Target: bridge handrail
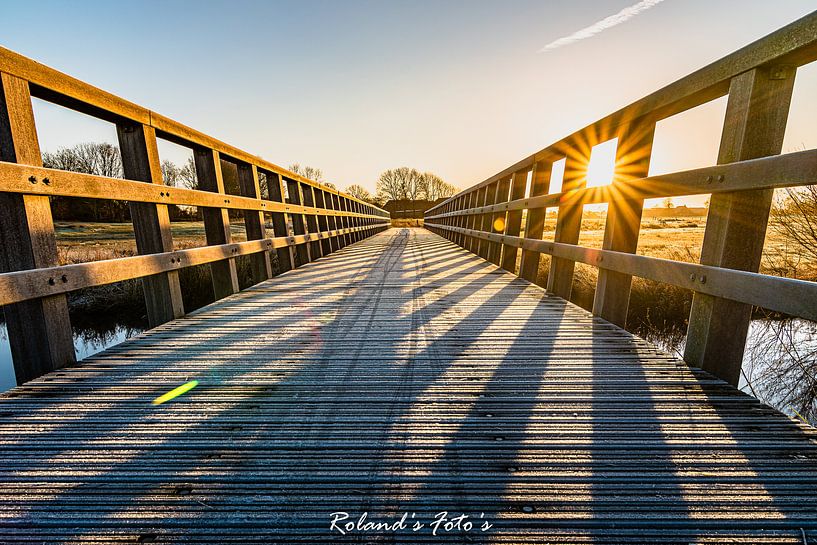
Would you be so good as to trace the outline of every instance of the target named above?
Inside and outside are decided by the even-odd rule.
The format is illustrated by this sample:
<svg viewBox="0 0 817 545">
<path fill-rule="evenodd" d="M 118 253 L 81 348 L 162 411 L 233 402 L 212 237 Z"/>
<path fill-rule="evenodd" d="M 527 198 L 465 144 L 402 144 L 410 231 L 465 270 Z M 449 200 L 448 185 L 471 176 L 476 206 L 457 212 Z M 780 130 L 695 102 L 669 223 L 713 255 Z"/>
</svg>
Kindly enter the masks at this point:
<svg viewBox="0 0 817 545">
<path fill-rule="evenodd" d="M 774 189 L 817 184 L 817 149 L 780 155 L 797 67 L 817 60 L 817 11 L 544 148 L 426 211 L 425 226 L 512 272 L 535 283 L 541 254 L 552 255 L 547 290 L 565 298 L 570 298 L 576 261 L 599 268 L 592 313 L 625 328 L 633 275 L 694 290 L 684 357 L 687 361 L 737 384 L 753 305 L 817 321 L 817 283 L 758 274 Z M 656 122 L 723 96 L 729 96 L 717 166 L 655 176 L 647 176 Z M 699 264 L 636 255 L 644 199 L 702 194 L 712 194 Z M 615 177 L 609 186 L 586 188 L 587 167 L 593 146 L 617 138 Z M 604 240 L 601 250 L 579 246 L 583 205 L 608 203 Z M 551 165 L 564 158 L 565 167 L 561 192 L 549 193 Z M 558 208 L 554 241 L 542 241 L 547 208 Z M 522 238 L 523 211 L 528 213 Z M 517 249 L 523 250 L 517 265 Z"/>
<path fill-rule="evenodd" d="M 390 213 L 325 184 L 316 182 L 4 48 L 0 47 L 0 241 L 3 247 L 0 263 L 0 304 L 4 310 L 18 383 L 76 361 L 66 295 L 72 291 L 141 277 L 150 327 L 184 315 L 179 269 L 208 263 L 216 300 L 239 291 L 235 258 L 249 255 L 253 284 L 274 276 L 272 253 L 277 253 L 279 272 L 297 267 L 386 228 Z M 125 179 L 43 168 L 31 97 L 39 98 L 111 122 L 116 126 Z M 139 256 L 66 265 L 59 264 L 50 200 L 51 196 L 128 201 Z M 192 149 L 199 189 L 164 186 L 157 145 L 158 137 Z M 174 250 L 168 205 L 202 208 L 207 246 Z M 242 210 L 247 242 L 232 242 L 228 210 Z M 240 196 L 226 192 L 221 162 L 235 164 Z M 260 177 L 265 175 L 270 197 L 262 199 Z M 267 214 L 271 220 L 273 237 L 267 236 Z"/>
</svg>

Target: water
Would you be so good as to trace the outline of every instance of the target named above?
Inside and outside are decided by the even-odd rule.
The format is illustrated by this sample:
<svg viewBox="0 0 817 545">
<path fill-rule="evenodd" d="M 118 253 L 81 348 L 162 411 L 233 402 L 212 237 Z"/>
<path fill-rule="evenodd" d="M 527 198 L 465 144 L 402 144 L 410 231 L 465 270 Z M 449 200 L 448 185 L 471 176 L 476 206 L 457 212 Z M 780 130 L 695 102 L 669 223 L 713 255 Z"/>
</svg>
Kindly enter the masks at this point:
<svg viewBox="0 0 817 545">
<path fill-rule="evenodd" d="M 106 329 L 79 329 L 74 331 L 74 345 L 78 360 L 84 359 L 109 347 L 120 343 L 126 339 L 138 334 L 142 330 L 121 324 L 114 324 Z M 8 390 L 16 385 L 16 381 L 12 361 L 7 329 L 5 324 L 0 324 L 0 392 Z"/>
<path fill-rule="evenodd" d="M 813 376 L 817 368 L 817 323 L 801 319 L 773 320 L 759 319 L 751 322 L 738 387 L 745 392 L 788 415 L 803 418 L 799 413 L 797 399 L 810 395 L 805 391 L 814 380 Z M 679 357 L 683 355 L 685 344 L 685 332 L 676 327 L 666 331 L 654 330 L 645 335 L 647 339 L 666 351 Z M 812 418 L 811 425 L 816 424 Z"/>
</svg>

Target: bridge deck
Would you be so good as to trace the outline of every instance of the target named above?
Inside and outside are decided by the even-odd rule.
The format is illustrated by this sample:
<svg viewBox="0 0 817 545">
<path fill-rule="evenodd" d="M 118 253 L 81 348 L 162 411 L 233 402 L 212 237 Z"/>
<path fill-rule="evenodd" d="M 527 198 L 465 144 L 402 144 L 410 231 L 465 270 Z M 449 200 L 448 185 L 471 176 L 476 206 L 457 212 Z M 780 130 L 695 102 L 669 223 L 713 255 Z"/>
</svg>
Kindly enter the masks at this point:
<svg viewBox="0 0 817 545">
<path fill-rule="evenodd" d="M 72 368 L 50 374 L 0 398 L 0 542 L 138 543 L 331 542 L 350 540 L 329 532 L 330 512 L 347 511 L 353 519 L 368 511 L 370 521 L 394 520 L 405 511 L 427 524 L 419 531 L 353 533 L 351 540 L 529 543 L 679 542 L 817 543 L 817 435 L 751 398 L 581 310 L 423 230 L 392 229 L 314 263 L 281 276 L 112 348 Z M 433 532 L 428 522 L 441 510 L 478 518 L 470 534 Z M 155 397 L 195 378 L 200 385 L 169 403 L 151 406 Z M 494 525 L 482 533 L 483 519 Z"/>
</svg>

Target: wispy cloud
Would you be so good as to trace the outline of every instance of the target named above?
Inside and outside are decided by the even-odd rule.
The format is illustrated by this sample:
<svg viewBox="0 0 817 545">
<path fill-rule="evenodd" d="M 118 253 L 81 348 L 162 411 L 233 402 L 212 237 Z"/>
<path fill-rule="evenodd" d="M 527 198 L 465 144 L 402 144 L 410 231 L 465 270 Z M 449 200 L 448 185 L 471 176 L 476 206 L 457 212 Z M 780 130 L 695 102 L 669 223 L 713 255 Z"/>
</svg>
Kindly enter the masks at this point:
<svg viewBox="0 0 817 545">
<path fill-rule="evenodd" d="M 539 52 L 545 52 L 559 48 L 596 35 L 603 31 L 623 23 L 641 13 L 664 1 L 662 0 L 643 0 L 633 5 L 625 8 L 615 14 L 605 18 L 591 25 L 566 36 L 559 38 L 543 47 Z"/>
</svg>

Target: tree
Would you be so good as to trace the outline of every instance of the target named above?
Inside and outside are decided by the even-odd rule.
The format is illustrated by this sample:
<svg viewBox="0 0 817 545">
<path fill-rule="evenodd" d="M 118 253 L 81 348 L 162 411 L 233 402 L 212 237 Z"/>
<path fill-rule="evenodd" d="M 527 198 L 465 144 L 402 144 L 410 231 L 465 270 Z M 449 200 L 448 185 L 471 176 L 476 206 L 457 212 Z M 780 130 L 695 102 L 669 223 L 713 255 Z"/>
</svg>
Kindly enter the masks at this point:
<svg viewBox="0 0 817 545">
<path fill-rule="evenodd" d="M 309 166 L 302 166 L 298 163 L 294 163 L 289 166 L 289 170 L 305 178 L 318 182 L 323 183 L 323 174 L 321 169 L 315 167 Z"/>
<path fill-rule="evenodd" d="M 84 142 L 69 148 L 58 148 L 56 152 L 43 152 L 43 163 L 45 167 L 114 178 L 123 178 L 123 170 L 120 152 L 118 147 L 106 142 Z M 56 196 L 53 201 L 56 217 L 64 217 L 74 215 L 80 218 L 95 221 L 105 221 L 124 222 L 130 218 L 127 203 L 121 201 L 94 199 L 68 199 Z"/>
<path fill-rule="evenodd" d="M 430 172 L 423 173 L 423 185 L 426 199 L 432 201 L 442 198 L 446 198 L 454 195 L 457 191 L 456 187 L 447 183 L 438 176 Z"/>
<path fill-rule="evenodd" d="M 345 191 L 347 193 L 353 197 L 368 202 L 372 202 L 372 195 L 368 190 L 358 184 L 354 184 L 347 187 Z"/>
<path fill-rule="evenodd" d="M 184 166 L 179 169 L 177 181 L 181 187 L 192 189 L 199 189 L 199 188 L 193 156 L 190 156 Z"/>
<path fill-rule="evenodd" d="M 663 207 L 669 209 L 674 208 L 674 203 L 672 197 L 668 197 L 663 200 Z"/>
<path fill-rule="evenodd" d="M 382 200 L 435 200 L 441 197 L 453 195 L 456 191 L 455 187 L 445 182 L 439 177 L 430 172 L 422 173 L 416 169 L 404 167 L 383 171 L 377 183 L 377 190 L 378 198 Z"/>
<path fill-rule="evenodd" d="M 171 160 L 163 160 L 161 163 L 161 170 L 164 184 L 173 187 L 179 186 L 180 170 Z"/>
</svg>

